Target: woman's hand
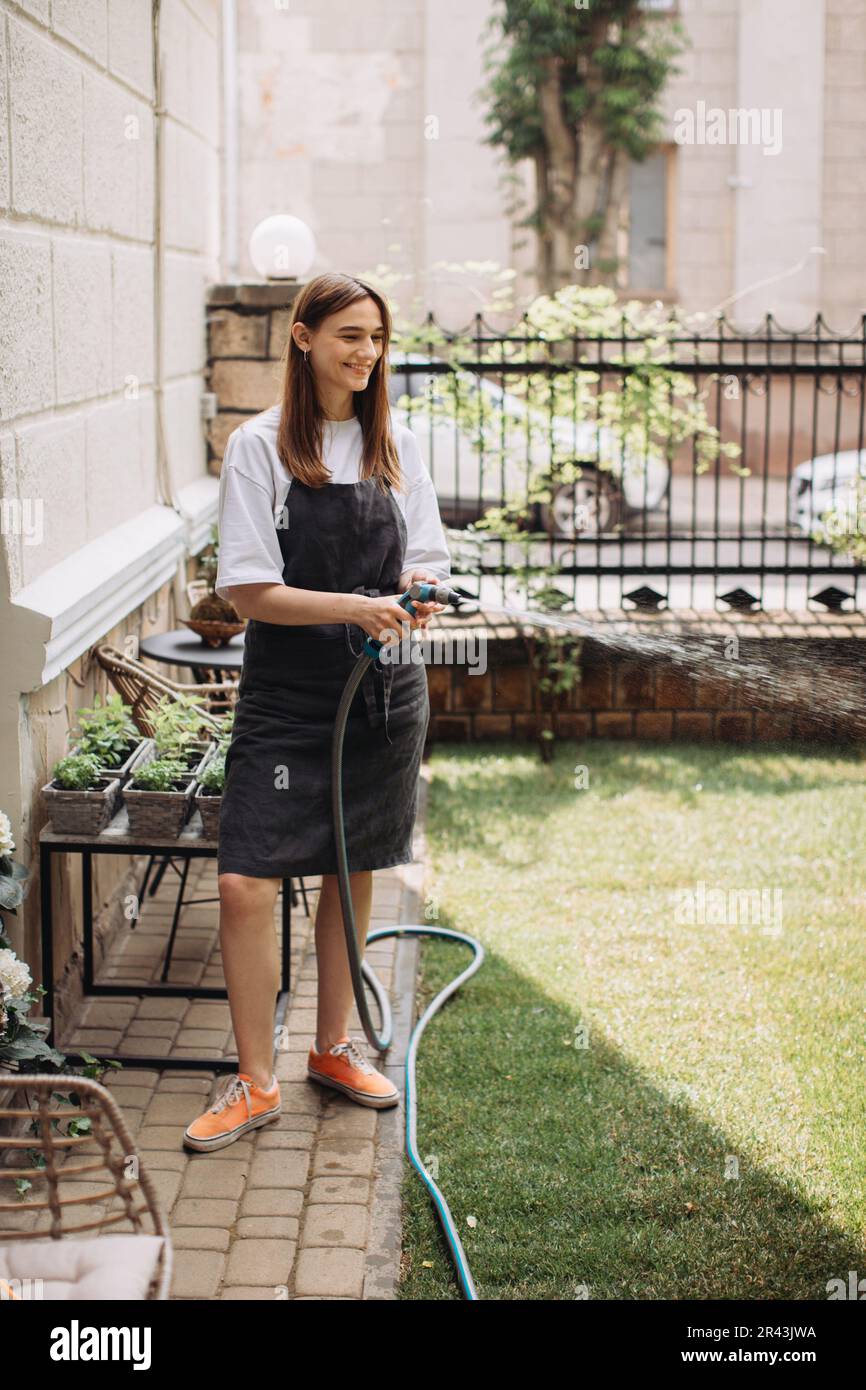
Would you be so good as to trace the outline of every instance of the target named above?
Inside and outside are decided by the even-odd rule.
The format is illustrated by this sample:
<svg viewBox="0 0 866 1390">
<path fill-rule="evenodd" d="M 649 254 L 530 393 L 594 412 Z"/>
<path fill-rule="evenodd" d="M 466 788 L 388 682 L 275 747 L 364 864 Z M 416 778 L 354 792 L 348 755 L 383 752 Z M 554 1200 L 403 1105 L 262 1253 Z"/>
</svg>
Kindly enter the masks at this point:
<svg viewBox="0 0 866 1390">
<path fill-rule="evenodd" d="M 438 585 L 442 582 L 438 577 L 424 570 L 417 570 L 405 571 L 399 580 L 400 598 L 414 582 L 422 582 Z M 419 620 L 418 625 L 422 630 L 426 629 L 429 618 L 437 612 L 444 611 L 446 605 L 433 602 L 422 602 L 413 598 L 412 602 Z"/>
<path fill-rule="evenodd" d="M 362 595 L 358 596 L 352 621 L 362 628 L 368 635 L 378 641 L 389 642 L 393 639 L 402 640 L 407 627 L 411 630 L 421 625 L 420 621 L 397 603 L 402 594 L 391 596 L 376 596 Z"/>
</svg>

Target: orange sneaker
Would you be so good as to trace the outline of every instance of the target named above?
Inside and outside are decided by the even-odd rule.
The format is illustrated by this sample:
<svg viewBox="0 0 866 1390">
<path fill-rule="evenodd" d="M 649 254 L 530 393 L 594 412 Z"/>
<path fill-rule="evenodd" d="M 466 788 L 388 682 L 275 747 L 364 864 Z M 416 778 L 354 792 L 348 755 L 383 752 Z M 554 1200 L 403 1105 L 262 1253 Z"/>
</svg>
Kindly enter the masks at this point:
<svg viewBox="0 0 866 1390">
<path fill-rule="evenodd" d="M 186 1146 L 202 1152 L 217 1150 L 229 1144 L 251 1130 L 275 1119 L 281 1113 L 281 1096 L 279 1084 L 274 1075 L 271 1088 L 264 1088 L 254 1083 L 248 1074 L 241 1072 L 230 1076 L 214 1104 L 185 1129 L 183 1139 Z"/>
<path fill-rule="evenodd" d="M 310 1047 L 307 1072 L 309 1079 L 337 1090 L 363 1105 L 384 1109 L 399 1103 L 399 1092 L 385 1076 L 374 1068 L 359 1049 L 355 1040 L 345 1037 L 328 1049 L 317 1053 L 314 1044 Z"/>
</svg>

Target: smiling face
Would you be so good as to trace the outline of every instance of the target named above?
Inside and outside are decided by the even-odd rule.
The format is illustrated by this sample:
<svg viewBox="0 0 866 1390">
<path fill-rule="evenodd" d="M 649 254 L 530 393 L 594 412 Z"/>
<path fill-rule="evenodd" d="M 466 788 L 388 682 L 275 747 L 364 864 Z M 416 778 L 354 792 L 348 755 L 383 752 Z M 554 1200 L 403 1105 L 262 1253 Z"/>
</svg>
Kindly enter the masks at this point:
<svg viewBox="0 0 866 1390">
<path fill-rule="evenodd" d="M 320 394 L 325 399 L 338 400 L 347 391 L 358 391 L 366 388 L 372 371 L 383 351 L 385 335 L 379 310 L 374 301 L 367 296 L 324 319 L 317 330 L 308 333 L 300 323 L 293 326 L 295 338 L 301 348 L 309 347 L 309 362 L 313 369 Z"/>
</svg>

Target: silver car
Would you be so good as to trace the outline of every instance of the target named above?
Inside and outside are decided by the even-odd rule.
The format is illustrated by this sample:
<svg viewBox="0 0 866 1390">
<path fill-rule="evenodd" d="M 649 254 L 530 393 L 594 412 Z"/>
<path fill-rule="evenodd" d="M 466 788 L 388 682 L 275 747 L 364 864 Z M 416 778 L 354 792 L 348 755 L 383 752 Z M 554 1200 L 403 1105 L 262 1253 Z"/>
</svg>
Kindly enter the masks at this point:
<svg viewBox="0 0 866 1390">
<path fill-rule="evenodd" d="M 435 486 L 444 523 L 458 527 L 477 520 L 487 508 L 501 505 L 509 498 L 526 498 L 527 477 L 549 482 L 550 502 L 534 503 L 531 524 L 554 537 L 573 540 L 610 531 L 630 513 L 659 508 L 671 485 L 667 460 L 656 451 L 622 450 L 613 432 L 607 427 L 545 414 L 510 392 L 501 390 L 483 377 L 475 377 L 466 390 L 483 395 L 478 408 L 486 415 L 503 411 L 508 421 L 501 457 L 482 457 L 477 441 L 453 420 L 435 414 L 435 405 L 443 399 L 436 390 L 437 372 L 401 371 L 403 365 L 448 367 L 444 361 L 414 353 L 390 353 L 390 395 L 393 416 L 413 429 Z M 581 466 L 581 476 L 573 482 L 558 482 L 551 468 L 551 439 L 559 456 Z M 396 403 L 407 395 L 412 402 L 411 408 Z"/>
<path fill-rule="evenodd" d="M 866 449 L 836 452 L 814 457 L 798 465 L 792 472 L 788 495 L 788 521 L 791 526 L 806 535 L 814 535 L 820 540 L 828 540 L 833 532 L 838 534 L 854 530 L 863 525 L 866 488 Z M 835 513 L 835 520 L 829 524 L 826 515 L 831 512 Z"/>
</svg>

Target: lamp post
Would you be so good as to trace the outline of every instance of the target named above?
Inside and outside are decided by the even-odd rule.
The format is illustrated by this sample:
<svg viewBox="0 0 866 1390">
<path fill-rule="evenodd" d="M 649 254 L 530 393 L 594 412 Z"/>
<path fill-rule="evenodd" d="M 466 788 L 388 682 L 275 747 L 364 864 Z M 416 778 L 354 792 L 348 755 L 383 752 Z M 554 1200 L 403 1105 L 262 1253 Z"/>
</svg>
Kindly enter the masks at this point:
<svg viewBox="0 0 866 1390">
<path fill-rule="evenodd" d="M 300 219 L 290 214 L 276 214 L 266 218 L 256 226 L 251 236 L 249 246 L 250 256 L 257 272 L 262 278 L 270 281 L 289 280 L 296 281 L 302 279 L 312 264 L 316 253 L 316 241 L 308 225 Z"/>
</svg>

